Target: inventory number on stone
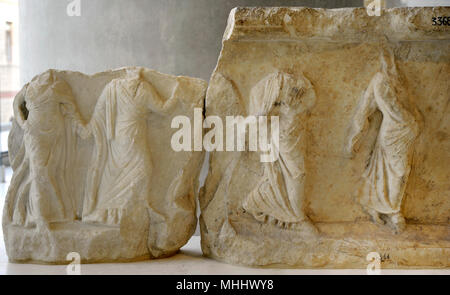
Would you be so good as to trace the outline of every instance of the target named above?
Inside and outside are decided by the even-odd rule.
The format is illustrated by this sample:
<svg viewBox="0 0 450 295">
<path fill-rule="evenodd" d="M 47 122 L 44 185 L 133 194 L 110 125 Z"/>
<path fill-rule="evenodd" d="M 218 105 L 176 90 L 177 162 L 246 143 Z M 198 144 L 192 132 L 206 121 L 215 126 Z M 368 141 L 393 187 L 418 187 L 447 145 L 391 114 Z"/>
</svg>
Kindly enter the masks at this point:
<svg viewBox="0 0 450 295">
<path fill-rule="evenodd" d="M 443 16 L 441 17 L 432 17 L 432 25 L 435 26 L 450 26 L 450 17 L 448 16 Z"/>
</svg>

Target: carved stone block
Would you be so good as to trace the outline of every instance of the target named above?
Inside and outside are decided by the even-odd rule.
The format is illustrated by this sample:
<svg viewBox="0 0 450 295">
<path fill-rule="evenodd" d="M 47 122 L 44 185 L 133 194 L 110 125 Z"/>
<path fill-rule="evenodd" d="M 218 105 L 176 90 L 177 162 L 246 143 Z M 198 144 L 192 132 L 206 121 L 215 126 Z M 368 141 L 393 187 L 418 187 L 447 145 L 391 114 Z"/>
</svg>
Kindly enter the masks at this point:
<svg viewBox="0 0 450 295">
<path fill-rule="evenodd" d="M 226 262 L 256 266 L 278 265 L 300 267 L 347 268 L 364 268 L 369 264 L 368 257 L 379 258 L 384 268 L 429 267 L 450 267 L 450 98 L 449 94 L 450 62 L 450 26 L 436 24 L 432 18 L 450 16 L 450 8 L 434 8 L 396 8 L 381 11 L 381 16 L 370 16 L 364 8 L 330 10 L 305 8 L 236 8 L 230 14 L 219 61 L 211 79 L 206 98 L 206 116 L 235 116 L 263 118 L 269 121 L 277 121 L 278 127 L 270 132 L 264 131 L 268 142 L 277 137 L 269 150 L 251 150 L 250 128 L 247 130 L 246 151 L 211 153 L 209 174 L 200 198 L 201 213 L 202 247 L 206 255 Z M 261 161 L 261 153 L 276 152 L 272 161 Z"/>
<path fill-rule="evenodd" d="M 3 228 L 7 253 L 11 261 L 49 263 L 64 263 L 69 252 L 77 252 L 83 262 L 127 261 L 168 256 L 177 252 L 193 234 L 196 224 L 196 196 L 199 171 L 203 160 L 202 152 L 176 152 L 171 149 L 171 119 L 178 115 L 193 117 L 194 108 L 202 108 L 207 84 L 198 79 L 165 75 L 143 68 L 124 68 L 90 76 L 75 72 L 50 70 L 36 77 L 21 90 L 14 100 L 15 118 L 9 140 L 10 158 L 14 172 L 4 206 Z"/>
</svg>

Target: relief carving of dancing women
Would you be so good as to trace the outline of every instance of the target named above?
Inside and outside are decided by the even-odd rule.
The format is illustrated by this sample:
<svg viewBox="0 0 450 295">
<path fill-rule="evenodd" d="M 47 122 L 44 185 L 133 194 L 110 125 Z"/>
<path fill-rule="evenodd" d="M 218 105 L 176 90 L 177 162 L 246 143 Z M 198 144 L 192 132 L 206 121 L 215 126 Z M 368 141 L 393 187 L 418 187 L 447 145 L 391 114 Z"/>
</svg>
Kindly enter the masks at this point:
<svg viewBox="0 0 450 295">
<path fill-rule="evenodd" d="M 363 184 L 358 193 L 362 205 L 376 223 L 389 225 L 398 233 L 405 228 L 405 220 L 401 212 L 401 206 L 411 168 L 414 141 L 420 133 L 419 122 L 420 117 L 410 100 L 407 91 L 402 87 L 404 82 L 398 72 L 394 58 L 394 54 L 385 48 L 380 56 L 381 66 L 381 71 L 375 74 L 361 98 L 351 124 L 349 137 L 346 142 L 346 152 L 351 156 L 358 150 L 369 123 L 368 119 L 374 112 L 379 111 L 383 117 L 369 162 L 363 175 Z"/>
<path fill-rule="evenodd" d="M 253 87 L 250 94 L 249 115 L 279 116 L 279 147 L 271 147 L 279 149 L 279 157 L 276 161 L 264 163 L 264 176 L 244 201 L 243 208 L 258 220 L 264 222 L 271 222 L 283 228 L 303 228 L 312 233 L 317 232 L 315 227 L 304 212 L 305 200 L 304 190 L 306 173 L 304 158 L 306 152 L 307 136 L 306 129 L 307 111 L 314 106 L 316 98 L 314 89 L 308 79 L 303 76 L 297 78 L 280 72 L 267 76 Z"/>
<path fill-rule="evenodd" d="M 150 190 L 148 186 L 150 180 L 152 167 L 151 156 L 148 142 L 147 119 L 150 112 L 163 114 L 170 110 L 177 101 L 174 95 L 164 102 L 156 89 L 148 82 L 143 79 L 139 69 L 128 72 L 128 77 L 113 80 L 106 86 L 97 102 L 92 118 L 82 134 L 84 138 L 92 135 L 95 140 L 95 152 L 91 167 L 88 173 L 86 193 L 83 210 L 83 222 L 99 223 L 113 225 L 120 224 L 122 216 L 130 206 L 139 207 L 146 206 L 149 199 L 148 194 Z"/>
<path fill-rule="evenodd" d="M 70 86 L 50 70 L 38 76 L 23 88 L 14 101 L 14 108 L 15 122 L 23 132 L 23 141 L 18 152 L 11 154 L 12 167 L 15 171 L 6 199 L 4 214 L 5 220 L 15 225 L 30 226 L 46 226 L 52 222 L 69 222 L 76 219 L 76 207 L 73 203 L 74 198 L 71 187 L 72 183 L 73 152 L 76 140 L 76 131 L 83 129 L 83 122 L 77 108 Z M 14 127 L 11 132 L 13 137 L 16 131 Z"/>
</svg>

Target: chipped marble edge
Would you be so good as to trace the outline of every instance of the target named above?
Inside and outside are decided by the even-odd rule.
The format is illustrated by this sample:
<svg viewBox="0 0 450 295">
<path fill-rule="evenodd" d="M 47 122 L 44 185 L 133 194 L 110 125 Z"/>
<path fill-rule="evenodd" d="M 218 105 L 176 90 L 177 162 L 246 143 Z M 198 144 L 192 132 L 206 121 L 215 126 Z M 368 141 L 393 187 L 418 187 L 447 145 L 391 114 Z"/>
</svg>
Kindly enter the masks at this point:
<svg viewBox="0 0 450 295">
<path fill-rule="evenodd" d="M 123 66 L 125 67 L 120 67 L 90 74 L 85 73 L 80 71 L 66 70 L 51 68 L 45 71 L 34 76 L 31 81 L 40 76 L 46 72 L 52 72 L 58 74 L 65 74 L 76 75 L 87 78 L 94 79 L 106 75 L 121 75 L 126 73 L 126 71 L 138 69 L 142 69 L 145 73 L 149 73 L 155 75 L 169 79 L 179 79 L 197 83 L 201 85 L 206 89 L 208 82 L 200 78 L 188 76 L 180 75 L 175 75 L 163 73 L 153 69 L 141 66 Z"/>
<path fill-rule="evenodd" d="M 279 41 L 322 40 L 336 42 L 365 42 L 386 40 L 393 41 L 417 41 L 450 40 L 450 25 L 433 26 L 432 17 L 450 17 L 450 7 L 405 7 L 382 9 L 381 16 L 372 16 L 368 15 L 366 8 L 348 8 L 330 9 L 299 7 L 235 7 L 230 13 L 226 30 L 222 41 Z"/>
</svg>

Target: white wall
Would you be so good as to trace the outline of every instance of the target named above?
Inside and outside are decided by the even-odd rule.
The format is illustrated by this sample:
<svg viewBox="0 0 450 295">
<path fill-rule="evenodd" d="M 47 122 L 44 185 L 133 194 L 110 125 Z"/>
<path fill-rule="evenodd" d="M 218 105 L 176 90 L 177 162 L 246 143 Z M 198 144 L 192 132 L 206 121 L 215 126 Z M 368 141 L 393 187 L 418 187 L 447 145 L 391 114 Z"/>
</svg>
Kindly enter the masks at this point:
<svg viewBox="0 0 450 295">
<path fill-rule="evenodd" d="M 135 65 L 148 67 L 170 74 L 184 74 L 208 80 L 215 66 L 221 46 L 221 40 L 229 12 L 234 6 L 294 6 L 329 7 L 362 6 L 362 0 L 304 1 L 282 0 L 131 0 L 81 0 L 81 16 L 69 17 L 66 12 L 67 5 L 74 0 L 20 0 L 21 38 L 21 80 L 26 83 L 35 75 L 50 68 L 77 70 L 87 73 L 92 73 L 118 67 Z"/>
<path fill-rule="evenodd" d="M 443 6 L 450 6 L 450 0 L 385 0 L 386 6 L 387 8 L 398 7 L 424 7 Z"/>
<path fill-rule="evenodd" d="M 425 7 L 430 6 L 428 7 L 439 6 L 450 6 L 450 0 L 401 0 L 402 4 L 402 5 L 412 7 Z"/>
</svg>

